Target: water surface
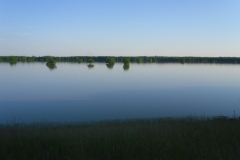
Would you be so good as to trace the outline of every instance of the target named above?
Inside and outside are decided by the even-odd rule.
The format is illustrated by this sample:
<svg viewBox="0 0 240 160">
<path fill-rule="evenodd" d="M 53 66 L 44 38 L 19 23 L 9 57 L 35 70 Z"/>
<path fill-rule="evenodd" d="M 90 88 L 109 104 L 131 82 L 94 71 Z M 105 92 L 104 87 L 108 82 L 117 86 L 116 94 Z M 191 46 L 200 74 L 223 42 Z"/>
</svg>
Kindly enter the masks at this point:
<svg viewBox="0 0 240 160">
<path fill-rule="evenodd" d="M 76 63 L 57 63 L 57 68 L 53 69 L 49 69 L 45 63 L 38 63 L 18 63 L 14 66 L 7 63 L 0 63 L 0 72 L 2 73 L 0 77 L 0 123 L 4 123 L 14 121 L 27 123 L 38 122 L 85 122 L 102 120 L 119 119 L 145 118 L 162 117 L 179 117 L 192 115 L 199 116 L 219 116 L 219 115 L 232 117 L 235 111 L 236 115 L 240 115 L 240 65 L 196 64 L 130 64 L 129 70 L 124 70 L 123 64 L 116 64 L 112 67 L 108 67 L 103 63 L 96 63 L 90 67 L 85 63 L 80 64 Z"/>
</svg>

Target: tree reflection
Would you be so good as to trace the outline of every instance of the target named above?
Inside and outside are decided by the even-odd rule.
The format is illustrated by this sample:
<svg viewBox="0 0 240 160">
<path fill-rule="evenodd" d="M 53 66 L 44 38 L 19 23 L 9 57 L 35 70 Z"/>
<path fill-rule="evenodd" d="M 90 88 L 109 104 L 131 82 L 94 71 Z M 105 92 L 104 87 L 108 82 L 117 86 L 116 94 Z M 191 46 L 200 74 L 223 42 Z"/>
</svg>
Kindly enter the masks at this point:
<svg viewBox="0 0 240 160">
<path fill-rule="evenodd" d="M 112 69 L 114 66 L 114 64 L 106 64 L 107 68 Z"/>
<path fill-rule="evenodd" d="M 89 69 L 94 68 L 94 65 L 93 64 L 89 64 L 87 65 Z"/>
<path fill-rule="evenodd" d="M 17 61 L 11 61 L 8 63 L 12 66 L 17 64 Z"/>
<path fill-rule="evenodd" d="M 51 70 L 56 69 L 58 67 L 55 65 L 45 65 Z"/>
<path fill-rule="evenodd" d="M 58 68 L 56 66 L 56 61 L 52 59 L 51 60 L 50 58 L 46 64 L 47 67 L 51 70 L 56 69 L 54 68 Z"/>
<path fill-rule="evenodd" d="M 129 64 L 125 64 L 124 63 L 123 68 L 125 71 L 129 70 L 130 66 Z"/>
</svg>

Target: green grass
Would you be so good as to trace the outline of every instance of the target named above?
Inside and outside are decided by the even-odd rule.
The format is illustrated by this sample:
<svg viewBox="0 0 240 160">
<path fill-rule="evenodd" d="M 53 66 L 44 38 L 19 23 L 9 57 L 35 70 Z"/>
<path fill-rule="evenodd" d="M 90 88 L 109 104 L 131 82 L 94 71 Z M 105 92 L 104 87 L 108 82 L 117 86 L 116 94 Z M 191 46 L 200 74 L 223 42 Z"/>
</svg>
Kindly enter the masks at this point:
<svg viewBox="0 0 240 160">
<path fill-rule="evenodd" d="M 151 159 L 149 160 L 163 159 L 240 159 L 240 120 L 236 119 L 219 118 L 211 119 L 202 119 L 187 117 L 189 118 L 175 119 L 168 118 L 162 119 L 145 119 L 121 121 L 113 121 L 99 122 L 88 124 L 61 124 L 57 125 L 47 124 L 40 124 L 26 125 L 22 124 L 4 125 L 0 126 L 0 159 L 32 159 L 30 160 L 39 159 L 59 160 L 78 159 L 90 159 L 94 160 L 101 159 L 107 160 L 120 159 Z"/>
</svg>

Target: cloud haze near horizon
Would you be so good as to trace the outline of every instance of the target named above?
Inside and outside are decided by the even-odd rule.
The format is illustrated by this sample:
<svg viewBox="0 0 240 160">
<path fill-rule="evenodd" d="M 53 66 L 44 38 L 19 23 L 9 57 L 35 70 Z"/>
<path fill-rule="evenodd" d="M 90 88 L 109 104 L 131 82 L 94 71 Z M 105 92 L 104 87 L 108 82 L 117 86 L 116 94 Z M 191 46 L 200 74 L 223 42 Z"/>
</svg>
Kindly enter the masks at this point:
<svg viewBox="0 0 240 160">
<path fill-rule="evenodd" d="M 62 0 L 56 1 L 41 1 L 19 0 L 6 1 L 0 0 L 0 56 L 6 55 L 45 56 L 45 55 L 60 56 L 156 56 L 187 56 L 240 57 L 240 0 L 234 0 L 228 1 L 222 0 L 214 1 L 204 0 L 200 1 L 184 0 L 151 0 L 147 1 L 131 0 L 111 1 L 113 0 L 66 1 Z"/>
</svg>

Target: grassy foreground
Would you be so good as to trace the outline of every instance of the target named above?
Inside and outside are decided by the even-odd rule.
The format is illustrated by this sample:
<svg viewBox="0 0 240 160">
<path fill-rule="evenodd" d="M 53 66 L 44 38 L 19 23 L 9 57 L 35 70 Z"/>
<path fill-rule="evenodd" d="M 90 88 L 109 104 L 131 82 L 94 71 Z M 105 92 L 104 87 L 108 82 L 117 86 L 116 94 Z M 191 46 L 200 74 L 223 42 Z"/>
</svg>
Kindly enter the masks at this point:
<svg viewBox="0 0 240 160">
<path fill-rule="evenodd" d="M 101 159 L 152 159 L 150 160 L 162 159 L 240 159 L 240 120 L 236 119 L 227 119 L 223 118 L 213 119 L 199 119 L 191 118 L 173 119 L 145 119 L 122 121 L 114 121 L 100 122 L 89 124 L 62 124 L 56 125 L 46 124 L 22 125 L 24 124 L 2 125 L 0 128 L 0 159 L 32 159 L 66 160 L 75 159 L 90 159 L 94 160 Z"/>
</svg>

